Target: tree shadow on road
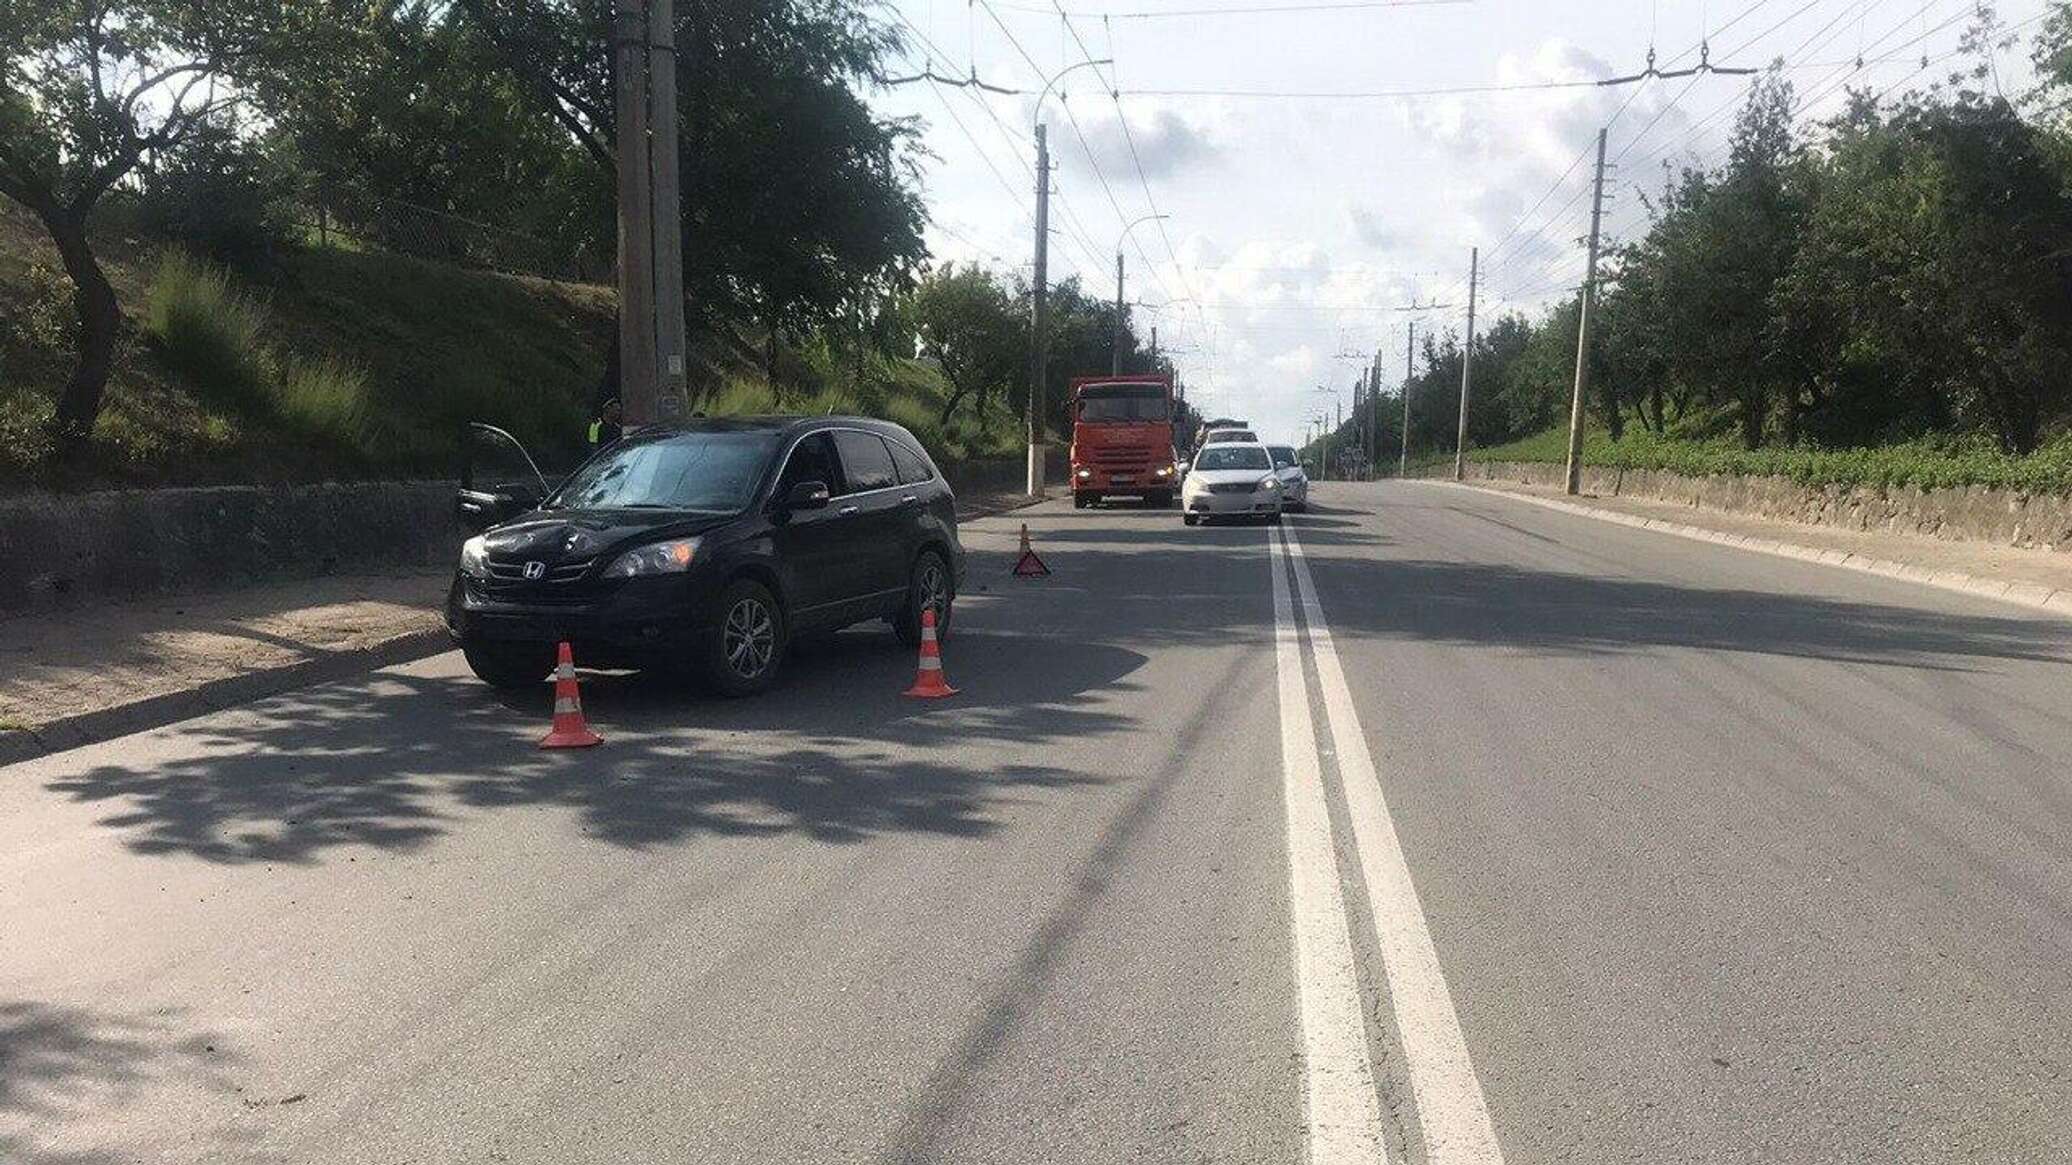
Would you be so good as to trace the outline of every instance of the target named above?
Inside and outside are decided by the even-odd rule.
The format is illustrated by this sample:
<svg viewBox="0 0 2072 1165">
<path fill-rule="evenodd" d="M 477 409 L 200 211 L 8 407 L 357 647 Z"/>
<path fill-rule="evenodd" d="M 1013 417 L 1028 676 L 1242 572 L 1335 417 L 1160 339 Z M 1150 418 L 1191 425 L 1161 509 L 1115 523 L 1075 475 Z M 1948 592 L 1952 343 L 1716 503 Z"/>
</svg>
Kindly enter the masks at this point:
<svg viewBox="0 0 2072 1165">
<path fill-rule="evenodd" d="M 228 1092 L 232 1087 L 225 1073 L 239 1062 L 221 1036 L 206 1032 L 182 1033 L 177 1012 L 133 1016 L 25 1000 L 0 1001 L 0 1160 L 15 1165 L 98 1165 L 132 1159 L 114 1146 L 73 1147 L 59 1142 L 66 1125 L 92 1121 L 136 1103 L 139 1094 L 160 1080 L 177 1077 L 188 1084 Z"/>
<path fill-rule="evenodd" d="M 752 701 L 714 700 L 638 676 L 592 674 L 584 686 L 586 710 L 609 741 L 602 749 L 544 754 L 534 747 L 549 718 L 547 688 L 508 699 L 471 679 L 398 670 L 271 700 L 243 711 L 168 730 L 178 741 L 161 763 L 107 763 L 51 780 L 46 787 L 76 800 L 116 806 L 101 824 L 124 832 L 131 850 L 225 863 L 309 863 L 339 845 L 410 851 L 440 836 L 468 811 L 550 805 L 575 810 L 587 835 L 614 845 L 642 848 L 704 835 L 802 835 L 837 844 L 902 830 L 975 837 L 997 826 L 996 810 L 1017 791 L 1058 789 L 1090 781 L 1032 760 L 1047 741 L 1113 732 L 1127 721 L 1077 698 L 1091 689 L 1113 687 L 1145 657 L 1119 648 L 1030 637 L 959 635 L 953 664 L 970 677 L 966 695 L 941 703 L 904 700 L 898 694 L 913 679 L 913 656 L 881 631 L 840 636 L 833 645 L 810 648 L 780 689 Z"/>
</svg>

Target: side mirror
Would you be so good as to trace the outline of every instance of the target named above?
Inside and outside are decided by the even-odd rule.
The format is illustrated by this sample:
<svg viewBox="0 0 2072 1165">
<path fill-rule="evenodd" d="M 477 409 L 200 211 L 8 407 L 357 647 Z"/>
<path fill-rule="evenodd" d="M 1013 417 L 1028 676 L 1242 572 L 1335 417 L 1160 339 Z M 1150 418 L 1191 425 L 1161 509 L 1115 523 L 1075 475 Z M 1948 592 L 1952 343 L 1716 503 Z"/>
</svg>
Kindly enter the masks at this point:
<svg viewBox="0 0 2072 1165">
<path fill-rule="evenodd" d="M 783 508 L 788 512 L 806 511 L 823 509 L 830 503 L 831 491 L 827 483 L 819 481 L 803 481 L 795 484 L 784 499 Z"/>
<path fill-rule="evenodd" d="M 463 525 L 478 532 L 536 507 L 542 499 L 537 492 L 525 487 L 507 487 L 500 491 L 487 491 L 464 488 L 456 492 L 455 511 Z"/>
</svg>

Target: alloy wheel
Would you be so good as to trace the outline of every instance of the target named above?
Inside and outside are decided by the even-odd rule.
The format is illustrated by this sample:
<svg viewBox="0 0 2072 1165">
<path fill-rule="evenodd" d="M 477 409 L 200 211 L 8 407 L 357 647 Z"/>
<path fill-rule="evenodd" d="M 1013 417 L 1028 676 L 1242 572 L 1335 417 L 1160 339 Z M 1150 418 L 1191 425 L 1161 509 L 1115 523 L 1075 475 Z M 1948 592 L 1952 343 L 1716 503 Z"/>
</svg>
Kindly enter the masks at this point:
<svg viewBox="0 0 2072 1165">
<path fill-rule="evenodd" d="M 766 605 L 754 596 L 738 600 L 728 612 L 723 631 L 723 647 L 729 669 L 744 679 L 752 679 L 764 673 L 770 665 L 774 654 L 776 634 L 774 621 Z"/>
</svg>

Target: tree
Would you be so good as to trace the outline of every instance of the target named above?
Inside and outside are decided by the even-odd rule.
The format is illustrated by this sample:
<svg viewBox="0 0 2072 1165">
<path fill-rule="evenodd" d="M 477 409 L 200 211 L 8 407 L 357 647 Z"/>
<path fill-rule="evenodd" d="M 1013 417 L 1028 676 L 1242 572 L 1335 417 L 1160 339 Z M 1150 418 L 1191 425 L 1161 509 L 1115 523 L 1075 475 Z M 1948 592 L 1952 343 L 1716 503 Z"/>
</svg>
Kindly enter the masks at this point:
<svg viewBox="0 0 2072 1165">
<path fill-rule="evenodd" d="M 78 365 L 60 393 L 51 423 L 53 439 L 61 453 L 77 453 L 91 436 L 119 340 L 120 305 L 89 240 L 89 220 L 103 199 L 154 153 L 176 149 L 209 120 L 241 99 L 227 82 L 232 69 L 259 54 L 273 28 L 275 5 L 251 0 L 0 0 L 0 193 L 28 209 L 48 232 L 72 284 L 79 323 Z"/>
<path fill-rule="evenodd" d="M 914 294 L 912 307 L 924 355 L 936 359 L 952 389 L 941 410 L 940 420 L 946 424 L 958 406 L 969 400 L 983 432 L 986 422 L 988 397 L 995 396 L 1010 407 L 1021 394 L 1014 392 L 1026 363 L 1028 330 L 1025 316 L 1018 314 L 1009 293 L 986 270 L 972 265 L 960 269 L 951 264 L 922 278 Z"/>
<path fill-rule="evenodd" d="M 714 326 L 754 324 L 770 341 L 847 318 L 906 287 L 924 256 L 913 123 L 877 117 L 854 88 L 878 78 L 881 58 L 899 47 L 898 38 L 855 0 L 726 0 L 677 7 L 686 293 L 694 317 Z M 608 41 L 610 0 L 452 0 L 474 22 L 538 109 L 572 138 L 611 179 L 616 146 Z"/>
</svg>

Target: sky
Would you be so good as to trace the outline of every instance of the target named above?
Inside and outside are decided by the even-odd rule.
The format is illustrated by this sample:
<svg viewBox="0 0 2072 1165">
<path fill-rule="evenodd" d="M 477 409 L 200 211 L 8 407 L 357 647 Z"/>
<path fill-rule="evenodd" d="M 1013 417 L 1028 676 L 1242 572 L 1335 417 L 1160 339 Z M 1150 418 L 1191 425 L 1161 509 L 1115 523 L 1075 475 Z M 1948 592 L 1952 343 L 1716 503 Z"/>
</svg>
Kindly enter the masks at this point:
<svg viewBox="0 0 2072 1165">
<path fill-rule="evenodd" d="M 1401 381 L 1408 324 L 1420 332 L 1465 328 L 1471 247 L 1481 249 L 1477 327 L 1505 310 L 1535 314 L 1582 282 L 1596 130 L 1609 125 L 1605 231 L 1612 239 L 1645 232 L 1645 193 L 1662 189 L 1664 165 L 1717 165 L 1749 78 L 1716 74 L 1602 87 L 1594 81 L 1643 72 L 1651 44 L 1663 71 L 1697 64 L 1702 40 L 1715 67 L 1762 66 L 1781 59 L 1811 122 L 1835 110 L 1848 84 L 1896 94 L 1950 74 L 1976 0 L 1058 0 L 973 0 L 888 0 L 909 48 L 891 73 L 977 80 L 1015 93 L 922 81 L 883 88 L 871 98 L 882 114 L 920 119 L 929 247 L 938 262 L 976 263 L 1026 277 L 1033 261 L 1033 123 L 1046 123 L 1053 166 L 1051 280 L 1079 276 L 1091 294 L 1113 298 L 1115 253 L 1125 230 L 1126 294 L 1140 334 L 1155 325 L 1192 402 L 1207 415 L 1244 417 L 1271 440 L 1299 440 L 1312 417 L 1351 406 L 1351 384 L 1377 356 L 1390 385 Z M 2045 0 L 1998 0 L 1998 19 L 2023 42 L 1996 59 L 2008 95 L 2032 81 L 2027 50 Z M 1040 103 L 1044 83 L 1074 64 Z"/>
</svg>

